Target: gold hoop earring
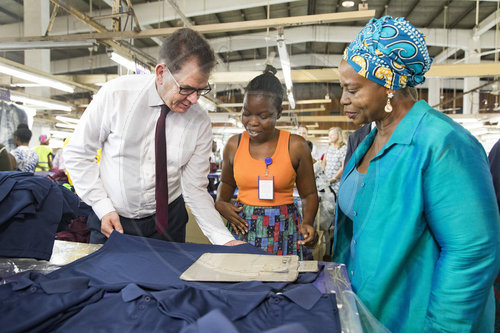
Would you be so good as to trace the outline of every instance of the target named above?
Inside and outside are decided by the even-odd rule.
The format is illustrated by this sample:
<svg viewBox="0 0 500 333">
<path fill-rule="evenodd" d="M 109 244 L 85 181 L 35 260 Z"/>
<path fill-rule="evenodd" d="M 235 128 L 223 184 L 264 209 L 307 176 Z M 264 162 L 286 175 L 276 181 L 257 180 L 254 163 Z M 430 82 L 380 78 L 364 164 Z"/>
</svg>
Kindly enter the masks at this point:
<svg viewBox="0 0 500 333">
<path fill-rule="evenodd" d="M 384 109 L 385 111 L 385 112 L 389 113 L 392 112 L 393 108 L 390 101 L 393 96 L 395 95 L 391 92 L 390 91 L 387 95 L 387 102 Z"/>
</svg>

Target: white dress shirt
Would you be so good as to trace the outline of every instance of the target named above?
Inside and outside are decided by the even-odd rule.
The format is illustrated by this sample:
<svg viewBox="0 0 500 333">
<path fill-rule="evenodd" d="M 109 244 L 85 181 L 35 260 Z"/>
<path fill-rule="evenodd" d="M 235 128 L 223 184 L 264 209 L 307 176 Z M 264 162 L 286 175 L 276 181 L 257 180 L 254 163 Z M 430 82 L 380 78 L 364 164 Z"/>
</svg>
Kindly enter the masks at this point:
<svg viewBox="0 0 500 333">
<path fill-rule="evenodd" d="M 94 97 L 82 116 L 78 126 L 64 150 L 65 164 L 79 197 L 92 207 L 99 219 L 111 211 L 116 211 L 120 216 L 137 219 L 155 214 L 156 207 L 155 194 L 155 129 L 163 102 L 156 89 L 154 75 L 131 75 L 120 77 L 105 84 Z M 223 244 L 234 239 L 223 223 L 219 214 L 215 209 L 213 200 L 207 191 L 209 166 L 209 159 L 212 143 L 211 123 L 207 113 L 197 105 L 193 105 L 186 113 L 168 112 L 166 120 L 167 158 L 169 203 L 182 195 L 204 234 L 215 244 Z M 100 165 L 96 164 L 94 160 L 98 148 L 102 148 Z"/>
</svg>

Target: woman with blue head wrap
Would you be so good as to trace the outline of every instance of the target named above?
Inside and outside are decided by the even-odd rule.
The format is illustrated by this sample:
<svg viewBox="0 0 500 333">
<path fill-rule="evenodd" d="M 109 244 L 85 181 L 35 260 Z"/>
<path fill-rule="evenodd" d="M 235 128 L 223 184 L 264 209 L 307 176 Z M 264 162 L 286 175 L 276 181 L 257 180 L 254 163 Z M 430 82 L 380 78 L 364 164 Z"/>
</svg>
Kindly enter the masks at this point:
<svg viewBox="0 0 500 333">
<path fill-rule="evenodd" d="M 359 146 L 347 164 L 340 184 L 338 208 L 335 225 L 334 261 L 346 263 L 354 290 L 371 312 L 392 332 L 493 332 L 494 302 L 492 285 L 499 268 L 499 230 L 500 222 L 486 156 L 481 144 L 467 131 L 447 116 L 433 109 L 424 101 L 415 101 L 413 87 L 423 82 L 432 62 L 423 35 L 405 19 L 386 16 L 369 22 L 346 50 L 339 67 L 340 81 L 343 90 L 341 101 L 347 116 L 357 125 L 373 122 L 377 125 Z"/>
</svg>

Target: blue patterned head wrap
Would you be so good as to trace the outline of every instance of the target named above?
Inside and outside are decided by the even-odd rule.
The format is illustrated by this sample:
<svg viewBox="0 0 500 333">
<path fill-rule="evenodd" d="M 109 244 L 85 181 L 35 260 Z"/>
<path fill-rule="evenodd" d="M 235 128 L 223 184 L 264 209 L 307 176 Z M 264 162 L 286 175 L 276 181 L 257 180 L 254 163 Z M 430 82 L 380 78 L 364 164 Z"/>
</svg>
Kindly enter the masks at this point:
<svg viewBox="0 0 500 333">
<path fill-rule="evenodd" d="M 401 17 L 395 19 L 389 16 L 385 16 L 379 19 L 371 19 L 345 51 L 343 57 L 360 75 L 387 88 L 395 90 L 401 89 L 407 86 L 413 87 L 426 81 L 424 75 L 429 69 L 433 60 L 429 55 L 423 34 L 407 21 Z"/>
</svg>

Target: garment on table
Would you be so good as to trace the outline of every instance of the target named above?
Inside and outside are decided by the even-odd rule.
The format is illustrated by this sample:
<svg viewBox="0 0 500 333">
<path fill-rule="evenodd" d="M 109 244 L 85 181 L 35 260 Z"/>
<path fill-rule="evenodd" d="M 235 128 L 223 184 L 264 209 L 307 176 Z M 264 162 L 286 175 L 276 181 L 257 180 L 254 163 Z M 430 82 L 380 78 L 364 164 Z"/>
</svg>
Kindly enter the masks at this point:
<svg viewBox="0 0 500 333">
<path fill-rule="evenodd" d="M 9 283 L 0 285 L 0 326 L 17 328 L 11 330 L 18 332 L 30 330 L 40 324 L 44 331 L 80 331 L 84 328 L 98 327 L 107 332 L 147 331 L 164 330 L 175 332 L 192 323 L 214 309 L 222 309 L 224 314 L 237 325 L 240 332 L 255 332 L 293 322 L 301 323 L 310 332 L 317 332 L 321 326 L 335 328 L 340 326 L 334 294 L 322 295 L 312 283 L 318 276 L 314 273 L 301 273 L 296 283 L 266 283 L 255 281 L 239 283 L 211 283 L 187 282 L 179 279 L 179 275 L 205 252 L 226 253 L 248 253 L 263 254 L 264 252 L 249 245 L 231 247 L 199 244 L 181 244 L 125 235 L 113 232 L 103 247 L 95 252 L 46 275 L 31 273 L 27 275 L 11 277 Z M 111 322 L 102 318 L 115 318 Z"/>
<path fill-rule="evenodd" d="M 10 153 L 15 157 L 17 170 L 25 172 L 29 172 L 34 173 L 39 160 L 38 154 L 27 146 L 19 146 Z"/>
<path fill-rule="evenodd" d="M 202 253 L 208 252 L 233 253 L 246 253 L 263 254 L 264 252 L 248 244 L 233 247 L 197 244 L 166 242 L 159 240 L 123 234 L 113 231 L 110 237 L 99 250 L 79 260 L 69 264 L 47 275 L 52 279 L 66 278 L 70 276 L 84 276 L 90 279 L 89 285 L 107 289 L 113 288 L 120 289 L 131 283 L 135 283 L 145 288 L 159 290 L 170 287 L 175 288 L 181 288 L 187 285 L 194 285 L 209 288 L 215 287 L 220 288 L 230 287 L 232 284 L 216 283 L 206 283 L 188 282 L 180 280 L 179 276 L 200 257 Z M 280 288 L 284 285 L 276 283 L 275 287 Z"/>
<path fill-rule="evenodd" d="M 166 330 L 170 332 L 179 332 L 215 309 L 221 311 L 240 332 L 260 332 L 291 323 L 300 323 L 309 332 L 317 332 L 327 327 L 330 332 L 341 332 L 335 294 L 321 294 L 311 283 L 277 294 L 254 287 L 254 283 L 241 283 L 239 293 L 232 290 L 203 290 L 190 287 L 182 289 L 170 289 L 153 292 L 148 292 L 134 284 L 128 285 L 118 293 L 110 295 L 86 307 L 63 324 L 55 332 L 78 332 L 90 327 L 99 327 L 106 332 L 161 332 Z M 105 315 L 113 316 L 115 320 L 102 320 Z"/>
<path fill-rule="evenodd" d="M 46 178 L 29 173 L 14 171 L 9 172 L 0 172 L 0 222 L 0 256 L 7 257 L 23 257 L 49 260 L 51 255 L 58 225 L 66 218 L 74 218 L 80 209 L 79 201 L 75 194 Z"/>
<path fill-rule="evenodd" d="M 155 151 L 154 146 L 155 126 L 160 115 L 160 106 L 164 103 L 156 90 L 154 75 L 127 75 L 106 83 L 95 96 L 82 116 L 79 124 L 63 153 L 66 167 L 78 193 L 86 203 L 92 206 L 99 219 L 114 210 L 121 216 L 134 219 L 154 215 L 156 206 L 155 197 Z M 220 216 L 214 208 L 212 198 L 206 190 L 208 184 L 209 158 L 212 140 L 211 125 L 208 114 L 195 103 L 186 113 L 170 112 L 166 119 L 166 134 L 168 157 L 168 174 L 169 204 L 183 194 L 185 202 L 196 219 L 202 231 L 212 243 L 223 244 L 234 239 L 225 227 Z M 102 147 L 102 152 L 99 166 L 94 161 L 95 152 Z"/>
<path fill-rule="evenodd" d="M 371 161 L 354 201 L 352 221 L 341 210 L 337 210 L 333 261 L 347 264 L 353 289 L 374 316 L 392 332 L 431 332 L 440 331 L 463 332 L 492 332 L 494 309 L 492 285 L 499 268 L 499 235 L 500 219 L 485 153 L 480 143 L 466 130 L 447 116 L 433 109 L 423 100 L 415 104 L 398 125 L 388 142 Z M 377 132 L 373 130 L 360 145 L 345 168 L 342 181 L 351 174 L 371 145 Z M 347 195 L 342 182 L 339 196 Z"/>
<path fill-rule="evenodd" d="M 4 144 L 7 148 L 8 152 L 14 150 L 16 147 L 14 143 L 13 136 L 14 132 L 16 131 L 19 124 L 28 124 L 28 118 L 26 112 L 22 108 L 15 104 L 2 101 L 0 101 L 0 144 Z"/>
<path fill-rule="evenodd" d="M 280 130 L 278 142 L 275 151 L 271 157 L 273 162 L 268 166 L 269 175 L 274 177 L 274 200 L 260 200 L 258 196 L 258 177 L 265 175 L 266 168 L 266 164 L 264 160 L 256 160 L 250 155 L 249 146 L 249 134 L 245 131 L 243 132 L 241 138 L 238 148 L 234 157 L 233 166 L 234 179 L 238 188 L 238 201 L 246 205 L 261 206 L 276 206 L 289 204 L 293 203 L 293 189 L 295 184 L 296 174 L 291 161 L 288 147 L 289 145 L 290 132 L 282 130 Z"/>
<path fill-rule="evenodd" d="M 347 148 L 345 144 L 339 148 L 334 147 L 330 145 L 327 150 L 325 155 L 326 161 L 325 174 L 329 179 L 333 178 L 342 167 L 342 163 L 345 158 Z M 330 184 L 333 189 L 337 194 L 338 191 L 340 180 L 336 180 Z"/>
<path fill-rule="evenodd" d="M 156 230 L 156 215 L 145 217 L 141 219 L 131 219 L 119 216 L 122 227 L 125 234 L 133 235 L 176 242 L 185 242 L 186 228 L 189 218 L 183 198 L 182 195 L 168 205 L 169 221 L 167 229 L 161 234 Z M 97 217 L 95 213 L 91 213 L 89 217 L 87 224 L 91 232 L 90 243 L 97 244 L 102 244 L 106 242 L 108 238 L 103 234 L 101 232 L 101 222 Z"/>
<path fill-rule="evenodd" d="M 210 312 L 192 324 L 182 329 L 181 333 L 241 333 L 233 324 L 220 310 L 217 309 Z M 261 333 L 287 333 L 291 332 L 296 333 L 306 333 L 308 332 L 304 326 L 298 323 L 291 323 L 267 330 Z"/>
<path fill-rule="evenodd" d="M 59 240 L 84 243 L 89 243 L 90 237 L 90 231 L 88 228 L 86 222 L 88 218 L 81 216 L 71 220 L 66 229 L 61 231 L 57 232 L 56 237 Z"/>
<path fill-rule="evenodd" d="M 39 167 L 36 167 L 35 171 L 49 171 L 50 168 L 49 163 L 49 154 L 53 153 L 52 152 L 52 149 L 46 145 L 39 145 L 33 148 L 33 150 L 37 153 L 38 157 L 38 161 Z"/>
<path fill-rule="evenodd" d="M 335 294 L 322 295 L 312 283 L 318 275 L 312 273 L 300 274 L 297 283 L 266 283 L 255 281 L 239 283 L 211 283 L 187 282 L 179 279 L 179 274 L 204 252 L 247 253 L 263 254 L 263 252 L 249 245 L 231 247 L 197 244 L 179 244 L 125 235 L 113 232 L 108 242 L 99 250 L 47 275 L 31 274 L 0 286 L 0 308 L 4 311 L 0 317 L 0 327 L 11 327 L 11 323 L 16 323 L 17 332 L 42 325 L 50 331 L 77 332 L 89 327 L 98 327 L 107 332 L 145 332 L 166 331 L 179 332 L 183 328 L 195 322 L 214 309 L 220 309 L 240 332 L 256 332 L 281 326 L 287 323 L 300 323 L 310 332 L 316 332 L 323 327 L 331 327 L 333 332 L 340 332 L 340 325 L 336 303 Z M 111 317 L 116 320 L 102 320 Z"/>
<path fill-rule="evenodd" d="M 95 302 L 103 297 L 104 290 L 88 286 L 89 279 L 76 277 L 54 281 L 49 279 L 41 273 L 27 272 L 22 273 L 23 277 L 18 278 L 14 281 L 0 286 L 0 325 L 3 333 L 18 332 L 51 332 L 87 305 Z"/>
<path fill-rule="evenodd" d="M 294 203 L 292 204 L 272 207 L 262 206 L 250 206 L 237 203 L 237 207 L 243 207 L 243 211 L 239 214 L 248 224 L 248 233 L 237 235 L 231 224 L 228 224 L 228 228 L 236 239 L 242 240 L 269 253 L 279 255 L 298 255 L 301 260 L 312 259 L 311 251 L 302 245 L 298 244 L 298 240 L 303 240 L 303 236 L 299 232 L 301 221 L 301 217 Z"/>
<path fill-rule="evenodd" d="M 63 198 L 57 184 L 52 183 L 49 179 L 28 173 L 13 171 L 15 172 L 0 172 L 0 218 L 0 256 L 9 257 L 29 257 L 48 260 L 52 252 L 55 234 L 63 212 Z"/>
</svg>

